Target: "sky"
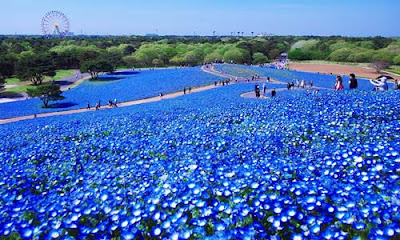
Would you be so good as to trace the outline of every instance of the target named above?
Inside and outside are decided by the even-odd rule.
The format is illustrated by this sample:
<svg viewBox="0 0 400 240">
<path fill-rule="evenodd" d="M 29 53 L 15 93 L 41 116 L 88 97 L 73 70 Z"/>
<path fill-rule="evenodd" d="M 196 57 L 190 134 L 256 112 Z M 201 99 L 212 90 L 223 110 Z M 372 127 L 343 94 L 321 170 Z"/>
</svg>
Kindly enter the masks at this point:
<svg viewBox="0 0 400 240">
<path fill-rule="evenodd" d="M 97 35 L 144 35 L 150 33 L 156 33 L 160 35 L 202 35 L 211 36 L 215 30 L 216 35 L 229 35 L 233 33 L 242 32 L 248 36 L 253 32 L 255 36 L 261 34 L 284 35 L 308 35 L 329 36 L 333 35 L 350 36 L 378 36 L 393 37 L 400 36 L 399 14 L 400 10 L 400 0 L 200 0 L 57 0 L 0 0 L 0 34 L 41 34 L 41 20 L 46 13 L 53 10 L 62 12 L 70 19 L 70 30 L 76 34 Z"/>
</svg>

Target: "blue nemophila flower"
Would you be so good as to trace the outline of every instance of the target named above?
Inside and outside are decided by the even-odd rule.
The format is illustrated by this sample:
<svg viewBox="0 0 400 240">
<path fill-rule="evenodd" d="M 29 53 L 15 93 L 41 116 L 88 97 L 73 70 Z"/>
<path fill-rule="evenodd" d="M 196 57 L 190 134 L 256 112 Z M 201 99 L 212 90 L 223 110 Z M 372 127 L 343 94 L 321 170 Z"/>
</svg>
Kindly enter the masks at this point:
<svg viewBox="0 0 400 240">
<path fill-rule="evenodd" d="M 299 91 L 281 92 L 278 101 L 242 99 L 240 93 L 254 90 L 246 84 L 238 84 L 162 102 L 98 112 L 29 121 L 0 126 L 0 136 L 5 140 L 0 147 L 0 203 L 0 235 L 7 236 L 14 234 L 51 238 L 50 233 L 59 234 L 59 239 L 68 236 L 75 238 L 110 238 L 116 235 L 124 239 L 151 237 L 176 239 L 189 237 L 271 239 L 298 237 L 310 239 L 345 239 L 367 235 L 371 238 L 393 238 L 399 234 L 399 192 L 398 181 L 400 134 L 399 119 L 400 107 L 395 104 L 398 92 L 374 93 L 361 91 L 336 93 L 320 91 L 317 96 L 310 97 Z M 320 77 L 320 82 L 329 81 L 328 77 Z"/>
</svg>

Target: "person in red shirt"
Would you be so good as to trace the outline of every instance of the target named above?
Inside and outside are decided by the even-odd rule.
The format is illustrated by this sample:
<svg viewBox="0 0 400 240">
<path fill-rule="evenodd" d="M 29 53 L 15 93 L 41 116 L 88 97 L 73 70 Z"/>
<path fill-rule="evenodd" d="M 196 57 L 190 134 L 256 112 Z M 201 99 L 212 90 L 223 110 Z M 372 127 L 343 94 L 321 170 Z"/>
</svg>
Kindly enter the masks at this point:
<svg viewBox="0 0 400 240">
<path fill-rule="evenodd" d="M 334 87 L 335 90 L 342 90 L 344 89 L 343 82 L 341 76 L 337 76 L 336 79 L 336 83 Z"/>
</svg>

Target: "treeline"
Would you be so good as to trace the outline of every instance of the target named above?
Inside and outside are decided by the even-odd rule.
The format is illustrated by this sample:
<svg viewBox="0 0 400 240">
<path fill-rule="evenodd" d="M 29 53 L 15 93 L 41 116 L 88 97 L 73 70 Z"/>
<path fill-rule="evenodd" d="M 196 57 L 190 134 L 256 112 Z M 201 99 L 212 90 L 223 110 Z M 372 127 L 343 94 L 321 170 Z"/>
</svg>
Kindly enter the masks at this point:
<svg viewBox="0 0 400 240">
<path fill-rule="evenodd" d="M 89 72 L 96 78 L 97 72 L 112 71 L 120 67 L 132 68 L 186 65 L 190 66 L 199 65 L 205 62 L 219 61 L 252 64 L 266 63 L 279 57 L 281 53 L 287 52 L 291 60 L 327 60 L 349 62 L 365 62 L 380 61 L 389 64 L 400 64 L 400 39 L 378 37 L 370 38 L 349 38 L 337 36 L 325 37 L 303 36 L 304 37 L 288 36 L 253 37 L 116 37 L 78 37 L 63 39 L 46 39 L 38 37 L 10 37 L 2 36 L 0 40 L 0 80 L 14 75 L 22 80 L 30 80 L 36 84 L 40 84 L 44 74 L 51 77 L 55 69 L 80 69 L 85 72 Z"/>
<path fill-rule="evenodd" d="M 370 38 L 354 38 L 332 37 L 327 38 L 317 37 L 300 40 L 293 44 L 289 52 L 289 58 L 293 60 L 323 60 L 360 63 L 370 63 L 376 61 L 385 63 L 389 65 L 395 64 L 400 66 L 400 39 L 378 37 Z"/>
</svg>

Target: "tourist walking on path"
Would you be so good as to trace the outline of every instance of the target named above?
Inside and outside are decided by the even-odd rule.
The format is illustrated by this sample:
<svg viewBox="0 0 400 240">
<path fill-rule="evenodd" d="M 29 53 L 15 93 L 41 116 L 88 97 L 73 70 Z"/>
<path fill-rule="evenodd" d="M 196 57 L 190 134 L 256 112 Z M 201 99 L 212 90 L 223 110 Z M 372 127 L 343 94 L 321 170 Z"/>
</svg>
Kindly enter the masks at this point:
<svg viewBox="0 0 400 240">
<path fill-rule="evenodd" d="M 271 96 L 274 97 L 276 96 L 276 90 L 274 88 L 271 92 Z"/>
<path fill-rule="evenodd" d="M 260 96 L 260 89 L 258 84 L 256 84 L 255 87 L 255 93 L 257 98 L 261 97 Z"/>
<path fill-rule="evenodd" d="M 350 89 L 356 89 L 358 86 L 358 82 L 356 78 L 355 79 L 355 74 L 351 73 L 350 75 L 349 86 Z"/>
<path fill-rule="evenodd" d="M 265 95 L 266 91 L 266 85 L 267 84 L 263 83 L 263 95 Z"/>
<path fill-rule="evenodd" d="M 343 90 L 344 88 L 341 76 L 337 76 L 336 79 L 336 83 L 334 87 L 334 89 L 338 91 L 339 90 Z"/>
<path fill-rule="evenodd" d="M 87 109 L 89 109 L 90 111 L 91 106 L 90 108 L 90 103 L 88 101 L 87 105 Z"/>
</svg>

